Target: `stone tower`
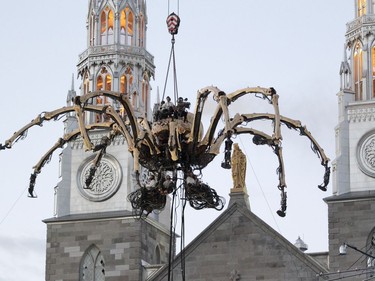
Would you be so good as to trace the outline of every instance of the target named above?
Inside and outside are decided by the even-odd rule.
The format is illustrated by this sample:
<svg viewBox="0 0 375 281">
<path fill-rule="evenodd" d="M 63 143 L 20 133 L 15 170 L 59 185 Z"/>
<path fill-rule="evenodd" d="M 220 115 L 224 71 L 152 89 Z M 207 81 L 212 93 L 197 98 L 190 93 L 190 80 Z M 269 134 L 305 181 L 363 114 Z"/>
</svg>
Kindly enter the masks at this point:
<svg viewBox="0 0 375 281">
<path fill-rule="evenodd" d="M 352 266 L 359 259 L 354 268 L 365 268 L 369 265 L 373 265 L 373 261 L 353 250 L 348 249 L 348 255 L 340 256 L 338 251 L 341 244 L 346 243 L 354 246 L 375 256 L 374 242 L 375 238 L 375 217 L 373 212 L 375 208 L 375 1 L 369 0 L 355 0 L 355 12 L 353 21 L 347 23 L 346 38 L 343 60 L 340 69 L 341 83 L 338 98 L 338 124 L 335 130 L 336 140 L 336 158 L 333 164 L 333 196 L 325 199 L 328 204 L 329 216 L 329 258 L 331 271 L 345 270 Z"/>
<path fill-rule="evenodd" d="M 124 137 L 116 137 L 107 149 L 90 189 L 86 189 L 84 182 L 95 155 L 91 152 L 85 152 L 82 139 L 77 139 L 69 143 L 60 156 L 60 181 L 57 186 L 55 194 L 55 217 L 46 220 L 47 233 L 46 281 L 62 280 L 66 281 L 141 280 L 146 278 L 150 268 L 158 264 L 164 263 L 168 260 L 169 246 L 169 231 L 168 227 L 169 209 L 157 215 L 151 214 L 147 220 L 139 220 L 133 217 L 131 204 L 126 199 L 128 194 L 136 188 L 133 172 L 133 161 Z M 87 29 L 87 49 L 79 55 L 78 74 L 82 79 L 80 95 L 84 95 L 92 91 L 105 90 L 129 94 L 135 113 L 139 116 L 148 116 L 150 107 L 150 79 L 154 74 L 153 56 L 146 49 L 146 41 L 147 17 L 145 0 L 90 0 L 88 6 Z M 68 133 L 77 128 L 76 117 L 71 114 L 65 119 L 65 132 Z M 90 136 L 92 142 L 98 142 L 109 131 L 97 129 Z M 84 118 L 87 123 L 101 122 L 102 115 L 91 113 Z M 110 99 L 96 98 L 92 104 L 109 104 L 116 107 Z M 73 83 L 72 88 L 68 93 L 67 104 L 71 103 L 76 94 Z M 122 111 L 119 105 L 117 110 Z"/>
</svg>

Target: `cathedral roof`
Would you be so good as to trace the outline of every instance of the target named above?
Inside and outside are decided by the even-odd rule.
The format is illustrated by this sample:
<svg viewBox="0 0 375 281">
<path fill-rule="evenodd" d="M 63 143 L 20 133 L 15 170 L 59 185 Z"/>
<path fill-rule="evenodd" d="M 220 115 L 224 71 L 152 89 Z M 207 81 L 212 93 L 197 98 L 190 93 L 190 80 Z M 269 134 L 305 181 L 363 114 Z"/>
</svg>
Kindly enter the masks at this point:
<svg viewBox="0 0 375 281">
<path fill-rule="evenodd" d="M 172 265 L 174 278 L 181 275 L 181 258 L 185 259 L 186 276 L 187 280 L 197 280 L 202 277 L 216 279 L 220 279 L 219 276 L 230 276 L 234 272 L 240 276 L 242 280 L 249 280 L 256 276 L 265 280 L 271 279 L 275 276 L 280 276 L 281 280 L 299 280 L 301 273 L 304 277 L 315 278 L 317 274 L 327 272 L 326 268 L 308 255 L 301 251 L 248 209 L 246 205 L 233 202 L 228 208 L 185 248 L 184 257 L 177 255 Z M 166 280 L 168 273 L 168 264 L 153 275 L 149 280 Z M 229 280 L 240 280 L 234 277 Z"/>
</svg>

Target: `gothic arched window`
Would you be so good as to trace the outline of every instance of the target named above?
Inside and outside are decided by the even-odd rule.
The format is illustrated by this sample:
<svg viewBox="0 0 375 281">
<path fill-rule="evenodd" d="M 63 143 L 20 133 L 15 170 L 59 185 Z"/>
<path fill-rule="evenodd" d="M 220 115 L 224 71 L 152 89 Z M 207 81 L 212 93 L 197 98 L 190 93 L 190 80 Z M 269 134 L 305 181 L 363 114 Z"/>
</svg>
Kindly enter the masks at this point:
<svg viewBox="0 0 375 281">
<path fill-rule="evenodd" d="M 120 92 L 122 93 L 126 93 L 127 91 L 127 78 L 125 74 L 123 74 L 120 78 Z"/>
<path fill-rule="evenodd" d="M 112 90 L 112 77 L 108 72 L 108 70 L 104 66 L 99 73 L 96 80 L 96 91 L 101 91 L 105 90 L 108 91 Z M 96 97 L 95 104 L 100 105 L 110 104 L 109 103 L 109 99 L 106 97 Z M 100 114 L 95 114 L 95 122 L 99 122 L 103 121 L 102 119 L 102 115 Z"/>
<path fill-rule="evenodd" d="M 91 245 L 86 251 L 81 260 L 80 269 L 80 281 L 105 281 L 105 262 L 103 256 L 98 248 L 95 245 Z"/>
<path fill-rule="evenodd" d="M 358 6 L 358 17 L 363 16 L 361 15 L 366 15 L 367 11 L 366 2 L 368 0 L 358 0 L 357 4 Z"/>
<path fill-rule="evenodd" d="M 161 264 L 161 255 L 159 246 L 156 246 L 155 253 L 155 264 Z"/>
<path fill-rule="evenodd" d="M 114 15 L 112 10 L 107 6 L 102 12 L 100 18 L 100 23 L 101 43 L 102 45 L 113 44 L 114 42 Z"/>
<path fill-rule="evenodd" d="M 105 90 L 109 91 L 112 90 L 112 77 L 108 71 L 106 67 L 103 67 L 99 73 L 97 77 L 96 90 L 99 91 Z"/>
<path fill-rule="evenodd" d="M 120 78 L 120 89 L 121 93 L 129 93 L 131 90 L 133 82 L 133 78 L 132 71 L 130 67 L 128 67 Z"/>
<path fill-rule="evenodd" d="M 123 10 L 121 11 L 120 18 L 120 43 L 123 44 L 129 45 L 133 45 L 134 24 L 134 16 L 132 11 L 128 6 Z"/>
<path fill-rule="evenodd" d="M 363 58 L 362 49 L 359 43 L 358 42 L 355 46 L 354 51 L 354 57 L 353 55 L 354 62 L 353 66 L 354 70 L 354 88 L 356 100 L 362 100 L 363 96 L 362 76 L 363 62 Z"/>
</svg>

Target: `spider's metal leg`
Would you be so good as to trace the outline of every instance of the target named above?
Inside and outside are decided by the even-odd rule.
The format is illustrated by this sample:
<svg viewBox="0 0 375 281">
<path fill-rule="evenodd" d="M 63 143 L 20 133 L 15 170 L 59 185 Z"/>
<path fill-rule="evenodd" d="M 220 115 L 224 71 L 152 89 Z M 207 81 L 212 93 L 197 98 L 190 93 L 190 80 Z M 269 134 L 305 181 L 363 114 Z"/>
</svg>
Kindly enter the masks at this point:
<svg viewBox="0 0 375 281">
<path fill-rule="evenodd" d="M 38 162 L 33 168 L 34 169 L 33 173 L 30 178 L 29 192 L 31 197 L 33 192 L 36 180 L 37 175 L 41 173 L 42 168 L 49 162 L 52 156 L 56 149 L 61 148 L 68 142 L 80 135 L 80 129 L 77 129 L 61 138 L 44 154 Z M 99 123 L 93 124 L 87 126 L 86 129 L 89 130 L 96 128 L 109 128 L 114 125 L 113 122 L 107 122 L 103 123 Z"/>
<path fill-rule="evenodd" d="M 219 88 L 213 87 L 207 87 L 202 89 L 197 92 L 197 99 L 196 106 L 194 114 L 194 119 L 192 127 L 190 136 L 188 140 L 188 143 L 193 143 L 192 147 L 194 149 L 198 140 L 199 133 L 200 129 L 200 125 L 204 107 L 205 101 L 206 103 L 207 98 L 210 93 L 214 93 L 215 94 L 220 92 Z"/>
<path fill-rule="evenodd" d="M 133 140 L 134 140 L 138 139 L 139 129 L 133 108 L 133 107 L 130 102 L 128 97 L 127 94 L 120 93 L 111 91 L 95 91 L 83 96 L 77 97 L 78 99 L 79 97 L 79 103 L 84 105 L 85 108 L 89 107 L 86 104 L 90 99 L 101 96 L 105 96 L 117 101 L 121 103 L 121 104 L 124 108 L 125 114 L 127 117 L 129 121 Z"/>
<path fill-rule="evenodd" d="M 36 125 L 41 126 L 44 121 L 48 121 L 52 119 L 56 119 L 57 117 L 61 115 L 69 112 L 74 111 L 74 107 L 65 107 L 49 112 L 45 112 L 41 114 L 40 114 L 34 119 L 19 130 L 13 134 L 13 136 L 7 140 L 6 140 L 4 145 L 0 144 L 0 150 L 9 149 L 13 146 L 12 145 L 20 139 L 25 138 L 27 134 L 28 129 Z"/>
<path fill-rule="evenodd" d="M 249 94 L 255 94 L 255 95 L 259 94 L 265 99 L 272 103 L 272 96 L 275 92 L 276 91 L 272 88 L 252 87 L 246 87 L 248 88 L 244 88 L 231 93 L 227 95 L 230 102 L 234 102 L 239 98 L 242 96 Z"/>
<path fill-rule="evenodd" d="M 81 134 L 85 148 L 86 151 L 92 150 L 93 149 L 93 145 L 88 135 L 88 132 L 85 127 L 84 117 L 84 113 L 80 105 L 76 104 L 74 107 L 76 114 L 76 118 L 77 118 Z"/>
<path fill-rule="evenodd" d="M 330 176 L 330 168 L 328 164 L 330 160 L 326 155 L 324 151 L 312 135 L 307 129 L 306 127 L 302 125 L 300 121 L 289 118 L 279 115 L 279 119 L 281 124 L 285 124 L 289 129 L 294 129 L 299 131 L 301 136 L 305 136 L 311 141 L 311 145 L 313 152 L 317 154 L 321 161 L 321 165 L 325 168 L 325 171 L 322 184 L 317 186 L 320 190 L 326 191 Z M 250 122 L 255 120 L 264 119 L 273 120 L 277 120 L 277 117 L 273 114 L 254 113 L 256 114 L 246 114 L 242 115 L 242 116 L 246 122 Z M 277 138 L 274 140 L 277 141 Z"/>
<path fill-rule="evenodd" d="M 117 123 L 120 128 L 127 142 L 129 147 L 129 151 L 133 151 L 135 145 L 134 138 L 133 140 L 123 120 L 120 115 L 116 112 L 112 106 L 107 106 L 103 109 L 107 115 L 111 116 L 111 118 Z"/>
<path fill-rule="evenodd" d="M 273 138 L 278 141 L 282 140 L 281 131 L 280 114 L 279 110 L 278 101 L 279 96 L 276 94 L 276 90 L 272 96 L 272 102 L 274 109 L 275 114 L 274 121 L 274 133 Z"/>
<path fill-rule="evenodd" d="M 151 154 L 160 154 L 160 150 L 159 149 L 155 144 L 155 140 L 148 122 L 146 118 L 143 118 L 141 122 L 140 122 L 146 132 L 145 136 L 144 137 L 146 140 L 150 148 Z"/>
</svg>

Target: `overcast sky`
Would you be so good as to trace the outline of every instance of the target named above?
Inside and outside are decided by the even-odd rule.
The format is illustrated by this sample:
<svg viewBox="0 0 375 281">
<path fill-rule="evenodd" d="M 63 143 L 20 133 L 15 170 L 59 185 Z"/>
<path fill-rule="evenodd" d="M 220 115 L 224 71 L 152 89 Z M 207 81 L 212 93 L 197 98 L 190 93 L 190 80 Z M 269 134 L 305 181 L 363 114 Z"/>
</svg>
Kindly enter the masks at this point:
<svg viewBox="0 0 375 281">
<path fill-rule="evenodd" d="M 179 7 L 181 22 L 180 32 L 176 37 L 176 51 L 179 94 L 194 101 L 197 90 L 212 84 L 228 93 L 247 86 L 273 87 L 278 91 L 281 114 L 302 121 L 313 134 L 331 159 L 335 158 L 334 139 L 334 127 L 337 123 L 337 102 L 336 94 L 339 90 L 339 68 L 343 55 L 345 24 L 354 18 L 354 0 L 272 0 L 268 1 L 242 0 L 181 0 Z M 49 111 L 65 105 L 66 95 L 71 85 L 71 74 L 76 74 L 77 55 L 86 49 L 86 30 L 87 0 L 44 0 L 34 1 L 4 1 L 0 21 L 1 44 L 0 49 L 0 82 L 3 101 L 0 112 L 0 143 L 42 111 Z M 58 182 L 57 153 L 38 178 L 36 189 L 38 199 L 27 199 L 26 190 L 32 168 L 44 153 L 64 133 L 61 121 L 30 130 L 26 139 L 17 143 L 12 150 L 0 151 L 0 281 L 44 280 L 46 227 L 42 220 L 53 216 L 53 189 Z M 325 194 L 316 187 L 322 182 L 323 171 L 307 140 L 283 127 L 288 203 L 287 217 L 281 218 L 276 215 L 280 200 L 277 188 L 277 159 L 268 147 L 254 147 L 250 138 L 245 136 L 236 139 L 248 157 L 247 185 L 252 211 L 294 243 L 299 235 L 309 245 L 309 252 L 328 251 L 327 206 L 321 199 L 331 195 L 331 185 Z M 168 12 L 167 0 L 148 0 L 148 51 L 155 56 L 156 74 L 152 86 L 154 100 L 157 86 L 163 87 L 170 48 L 170 38 L 165 23 Z M 222 153 L 204 172 L 203 180 L 227 199 L 231 185 L 231 172 L 220 168 Z M 188 210 L 186 226 L 187 243 L 221 213 L 214 211 L 202 211 Z M 249 104 L 239 103 L 231 112 L 249 113 L 260 111 Z M 264 122 L 264 131 L 270 133 L 271 124 Z M 170 12 L 177 10 L 177 4 L 172 0 Z M 77 92 L 80 83 L 77 79 L 75 86 Z M 203 219 L 197 222 L 196 215 Z"/>
</svg>

